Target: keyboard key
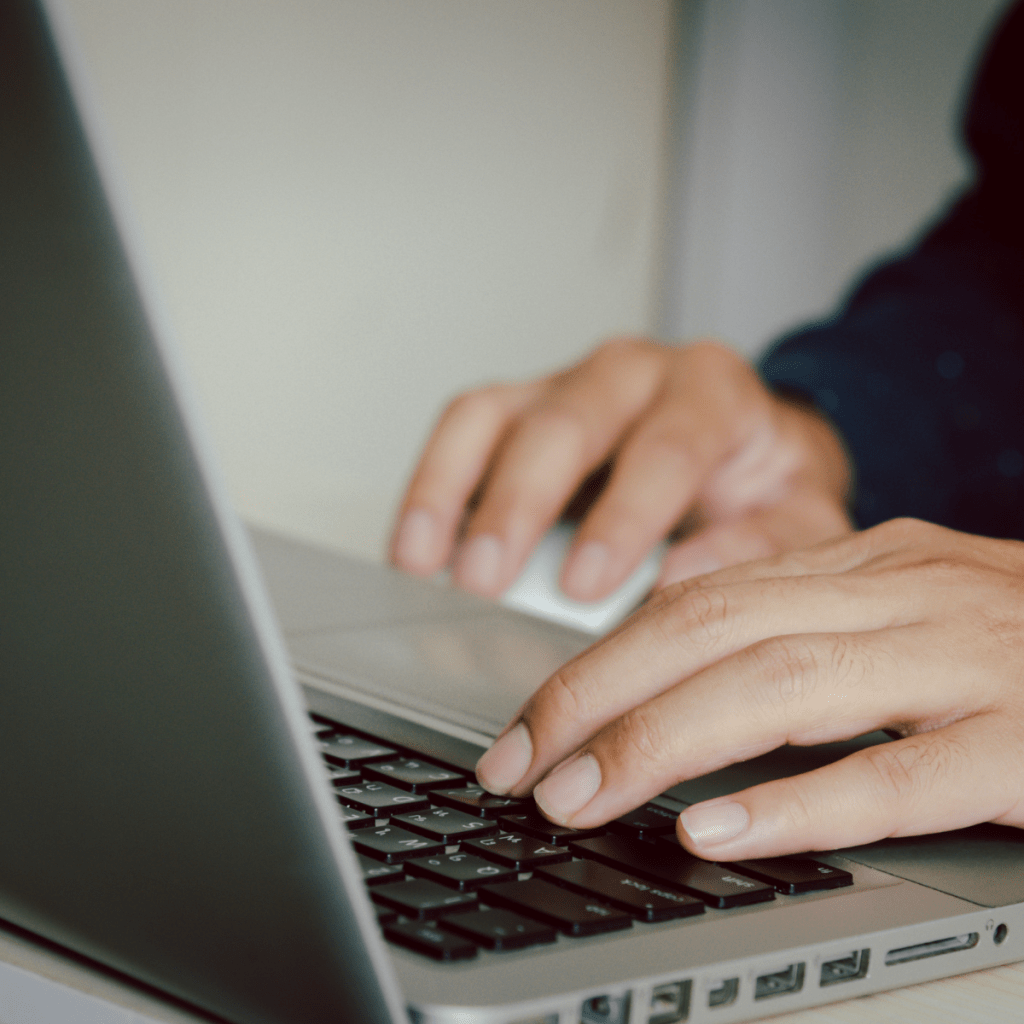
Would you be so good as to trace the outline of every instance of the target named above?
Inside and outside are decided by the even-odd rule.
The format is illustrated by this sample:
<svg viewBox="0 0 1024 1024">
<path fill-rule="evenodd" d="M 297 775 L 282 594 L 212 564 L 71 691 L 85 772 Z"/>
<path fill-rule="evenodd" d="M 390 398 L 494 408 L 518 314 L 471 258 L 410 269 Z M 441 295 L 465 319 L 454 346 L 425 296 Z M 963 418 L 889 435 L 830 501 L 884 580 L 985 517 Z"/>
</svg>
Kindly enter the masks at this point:
<svg viewBox="0 0 1024 1024">
<path fill-rule="evenodd" d="M 782 857 L 737 862 L 726 866 L 771 884 L 781 893 L 793 894 L 830 889 L 852 885 L 853 877 L 849 872 L 808 858 Z"/>
<path fill-rule="evenodd" d="M 555 847 L 526 836 L 508 833 L 500 833 L 499 835 L 464 841 L 462 845 L 464 849 L 470 850 L 489 860 L 518 871 L 529 871 L 542 864 L 571 860 L 571 854 L 568 849 Z"/>
<path fill-rule="evenodd" d="M 341 820 L 345 823 L 349 830 L 354 830 L 372 827 L 376 825 L 378 819 L 375 814 L 367 814 L 366 812 L 350 807 L 339 807 L 338 809 Z"/>
<path fill-rule="evenodd" d="M 342 786 L 335 789 L 335 796 L 340 802 L 378 817 L 388 817 L 393 812 L 426 810 L 429 806 L 427 799 L 421 795 L 415 795 L 380 782 L 368 782 L 357 785 Z"/>
<path fill-rule="evenodd" d="M 517 880 L 517 872 L 513 869 L 499 866 L 471 853 L 465 852 L 451 853 L 428 858 L 420 858 L 408 861 L 405 866 L 410 874 L 428 878 L 445 885 L 462 890 L 472 890 L 486 884 Z"/>
<path fill-rule="evenodd" d="M 320 752 L 327 761 L 345 768 L 354 768 L 375 761 L 389 760 L 397 755 L 397 751 L 372 741 L 349 735 L 332 735 L 318 743 Z"/>
<path fill-rule="evenodd" d="M 403 813 L 392 816 L 394 821 L 399 826 L 437 840 L 453 843 L 469 835 L 485 835 L 497 833 L 499 829 L 498 824 L 450 808 L 440 807 L 434 807 L 421 812 Z"/>
<path fill-rule="evenodd" d="M 384 927 L 384 935 L 390 941 L 438 960 L 452 960 L 471 959 L 477 955 L 477 946 L 461 936 L 441 931 L 428 924 L 414 922 L 394 924 Z"/>
<path fill-rule="evenodd" d="M 534 807 L 524 812 L 506 815 L 500 817 L 500 822 L 505 829 L 512 832 L 521 832 L 554 845 L 565 845 L 574 840 L 602 834 L 606 831 L 603 827 L 585 830 L 578 830 L 555 824 L 547 820 Z"/>
<path fill-rule="evenodd" d="M 336 786 L 351 784 L 359 782 L 361 778 L 361 772 L 357 769 L 350 769 L 327 763 L 326 765 L 331 783 Z"/>
<path fill-rule="evenodd" d="M 672 812 L 677 816 L 692 804 L 676 798 L 665 793 L 651 799 L 650 804 L 656 805 Z"/>
<path fill-rule="evenodd" d="M 436 918 L 450 912 L 463 911 L 477 904 L 477 894 L 472 892 L 460 892 L 426 879 L 421 878 L 401 881 L 374 887 L 370 894 L 375 903 L 386 905 L 406 917 L 424 920 Z"/>
<path fill-rule="evenodd" d="M 627 928 L 633 923 L 630 916 L 591 897 L 560 888 L 542 879 L 532 879 L 485 887 L 480 891 L 481 899 L 486 903 L 509 908 L 545 922 L 567 935 L 578 937 Z"/>
<path fill-rule="evenodd" d="M 579 856 L 598 861 L 650 880 L 661 883 L 702 900 L 710 906 L 721 909 L 775 899 L 772 887 L 744 876 L 732 869 L 704 861 L 690 855 L 676 843 L 671 844 L 663 839 L 654 845 L 614 835 L 607 835 L 573 842 L 571 850 Z"/>
<path fill-rule="evenodd" d="M 403 758 L 394 761 L 390 761 L 369 765 L 363 769 L 363 778 L 386 782 L 397 787 L 418 793 L 426 792 L 433 789 L 449 787 L 466 777 L 460 773 L 425 762 Z"/>
<path fill-rule="evenodd" d="M 554 928 L 502 908 L 492 908 L 481 912 L 453 915 L 440 920 L 440 928 L 464 937 L 483 947 L 497 951 L 519 949 L 534 945 L 556 941 L 557 933 Z"/>
<path fill-rule="evenodd" d="M 706 905 L 701 901 L 652 882 L 646 882 L 599 862 L 590 860 L 578 860 L 537 869 L 536 875 L 543 879 L 577 892 L 588 893 L 640 920 L 651 922 L 660 921 L 704 913 Z"/>
<path fill-rule="evenodd" d="M 360 830 L 351 836 L 352 846 L 359 852 L 372 858 L 392 864 L 414 857 L 429 856 L 444 852 L 444 844 L 433 842 L 423 837 L 392 826 L 386 826 L 381 828 Z"/>
<path fill-rule="evenodd" d="M 650 839 L 661 835 L 674 833 L 678 814 L 652 803 L 640 808 L 609 823 L 609 830 L 628 837 L 638 839 Z"/>
<path fill-rule="evenodd" d="M 530 805 L 531 801 L 510 797 L 494 796 L 476 784 L 460 788 L 435 790 L 430 795 L 431 802 L 463 810 L 481 817 L 496 818 L 502 815 Z"/>
<path fill-rule="evenodd" d="M 398 921 L 400 915 L 394 910 L 380 906 L 374 908 L 376 915 L 378 925 L 382 927 L 394 923 Z"/>
<path fill-rule="evenodd" d="M 330 724 L 312 719 L 310 722 L 310 730 L 313 736 L 317 739 L 323 739 L 332 735 L 336 732 L 336 728 Z"/>
<path fill-rule="evenodd" d="M 401 880 L 404 875 L 404 867 L 400 864 L 388 864 L 373 860 L 361 854 L 356 855 L 362 871 L 364 884 L 371 887 L 373 886 Z"/>
</svg>

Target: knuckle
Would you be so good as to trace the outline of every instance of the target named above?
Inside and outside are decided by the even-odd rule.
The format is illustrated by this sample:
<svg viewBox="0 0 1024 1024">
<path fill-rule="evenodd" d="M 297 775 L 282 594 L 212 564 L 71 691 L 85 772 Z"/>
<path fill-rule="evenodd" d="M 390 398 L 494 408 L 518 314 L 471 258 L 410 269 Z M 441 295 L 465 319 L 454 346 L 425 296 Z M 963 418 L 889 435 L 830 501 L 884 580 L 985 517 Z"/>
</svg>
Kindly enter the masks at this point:
<svg viewBox="0 0 1024 1024">
<path fill-rule="evenodd" d="M 716 587 L 689 586 L 685 582 L 668 587 L 657 598 L 661 603 L 661 628 L 666 638 L 675 644 L 703 653 L 718 646 L 731 628 L 731 604 L 724 590 Z"/>
<path fill-rule="evenodd" d="M 618 752 L 618 758 L 625 762 L 630 772 L 643 777 L 656 777 L 661 774 L 662 768 L 671 748 L 671 737 L 662 716 L 653 705 L 643 704 L 628 710 L 611 729 L 611 749 Z"/>
<path fill-rule="evenodd" d="M 524 715 L 531 723 L 541 718 L 559 723 L 589 721 L 594 712 L 594 687 L 588 685 L 587 676 L 570 664 L 559 669 L 531 699 Z"/>
<path fill-rule="evenodd" d="M 779 780 L 771 785 L 778 788 L 778 806 L 783 809 L 787 820 L 787 831 L 793 834 L 802 834 L 815 830 L 827 812 L 812 798 L 804 778 L 798 776 Z"/>
<path fill-rule="evenodd" d="M 813 644 L 802 638 L 793 636 L 775 636 L 754 644 L 742 653 L 741 658 L 749 662 L 752 671 L 740 673 L 747 681 L 750 706 L 788 717 L 793 706 L 804 701 L 815 686 L 823 671 L 820 653 Z"/>
<path fill-rule="evenodd" d="M 493 385 L 462 393 L 451 400 L 442 414 L 442 419 L 447 421 L 460 420 L 478 421 L 483 418 L 490 420 L 503 412 L 506 387 L 502 385 Z"/>
<path fill-rule="evenodd" d="M 609 364 L 614 367 L 641 359 L 645 360 L 654 357 L 659 357 L 665 348 L 662 344 L 647 338 L 636 336 L 616 336 L 603 341 L 594 348 L 588 358 L 595 364 Z"/>
<path fill-rule="evenodd" d="M 913 741 L 885 744 L 870 748 L 863 752 L 873 787 L 878 795 L 892 806 L 903 808 L 912 807 L 929 789 L 962 768 L 969 755 L 962 742 L 950 735 L 939 737 L 925 733 L 915 737 Z"/>
</svg>

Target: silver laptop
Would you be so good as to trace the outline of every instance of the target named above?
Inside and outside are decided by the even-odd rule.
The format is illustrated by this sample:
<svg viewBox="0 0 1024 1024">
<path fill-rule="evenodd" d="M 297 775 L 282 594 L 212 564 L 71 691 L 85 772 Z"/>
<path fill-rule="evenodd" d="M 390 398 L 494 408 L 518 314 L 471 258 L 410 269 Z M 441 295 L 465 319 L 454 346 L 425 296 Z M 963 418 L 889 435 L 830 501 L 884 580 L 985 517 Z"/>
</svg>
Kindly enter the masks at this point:
<svg viewBox="0 0 1024 1024">
<path fill-rule="evenodd" d="M 0 919 L 185 1002 L 200 1016 L 242 1024 L 328 1021 L 643 1024 L 745 1020 L 1024 958 L 1024 837 L 994 825 L 810 857 L 716 865 L 688 857 L 672 839 L 675 815 L 690 802 L 815 766 L 855 746 L 785 750 L 681 785 L 603 829 L 577 833 L 548 824 L 527 802 L 492 798 L 473 784 L 473 763 L 528 691 L 587 642 L 584 635 L 265 533 L 249 538 L 229 509 L 130 238 L 58 11 L 24 0 L 0 4 L 0 900 Z"/>
</svg>

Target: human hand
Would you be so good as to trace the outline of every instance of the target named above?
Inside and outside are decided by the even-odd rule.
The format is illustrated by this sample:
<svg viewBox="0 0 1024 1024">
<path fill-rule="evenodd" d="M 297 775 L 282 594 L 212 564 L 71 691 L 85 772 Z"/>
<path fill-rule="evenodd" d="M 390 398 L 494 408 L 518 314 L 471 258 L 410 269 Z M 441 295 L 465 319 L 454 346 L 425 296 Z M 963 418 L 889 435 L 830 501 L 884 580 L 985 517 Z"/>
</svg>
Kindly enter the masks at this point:
<svg viewBox="0 0 1024 1024">
<path fill-rule="evenodd" d="M 478 764 L 478 778 L 489 791 L 523 796 L 533 790 L 539 808 L 555 822 L 583 828 L 610 821 L 679 782 L 789 744 L 804 746 L 847 739 L 885 727 L 903 738 L 859 751 L 823 768 L 694 805 L 683 812 L 676 828 L 681 844 L 700 857 L 728 861 L 863 844 L 887 837 L 931 833 L 988 821 L 1024 828 L 1024 543 L 971 536 L 915 520 L 896 520 L 817 547 L 727 569 L 662 591 L 617 630 L 572 660 L 542 686 Z"/>
<path fill-rule="evenodd" d="M 418 574 L 432 574 L 454 558 L 452 577 L 456 584 L 486 596 L 499 596 L 515 579 L 535 545 L 591 474 L 610 463 L 607 481 L 586 512 L 562 568 L 561 585 L 570 598 L 595 601 L 621 585 L 654 546 L 685 522 L 687 538 L 668 548 L 658 585 L 838 536 L 852 528 L 844 508 L 850 473 L 841 443 L 817 413 L 771 394 L 745 360 L 723 345 L 705 341 L 682 347 L 628 338 L 603 345 L 576 366 L 529 383 L 498 385 L 466 393 L 450 403 L 431 436 L 403 500 L 391 547 L 391 558 L 397 566 Z"/>
</svg>

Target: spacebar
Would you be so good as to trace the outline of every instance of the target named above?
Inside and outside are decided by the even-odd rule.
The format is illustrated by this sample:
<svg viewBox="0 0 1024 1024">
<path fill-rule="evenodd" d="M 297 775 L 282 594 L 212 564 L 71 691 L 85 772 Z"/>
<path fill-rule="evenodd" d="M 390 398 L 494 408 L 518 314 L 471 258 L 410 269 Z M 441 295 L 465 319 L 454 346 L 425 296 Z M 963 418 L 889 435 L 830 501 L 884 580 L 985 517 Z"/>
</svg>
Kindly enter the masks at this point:
<svg viewBox="0 0 1024 1024">
<path fill-rule="evenodd" d="M 697 897 L 710 906 L 721 909 L 775 899 L 772 887 L 716 864 L 704 861 L 666 843 L 653 844 L 613 835 L 607 835 L 573 842 L 569 848 L 577 855 L 630 871 L 646 879 L 659 882 Z"/>
</svg>

